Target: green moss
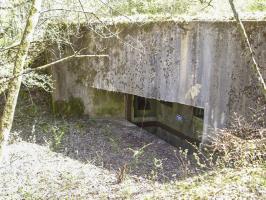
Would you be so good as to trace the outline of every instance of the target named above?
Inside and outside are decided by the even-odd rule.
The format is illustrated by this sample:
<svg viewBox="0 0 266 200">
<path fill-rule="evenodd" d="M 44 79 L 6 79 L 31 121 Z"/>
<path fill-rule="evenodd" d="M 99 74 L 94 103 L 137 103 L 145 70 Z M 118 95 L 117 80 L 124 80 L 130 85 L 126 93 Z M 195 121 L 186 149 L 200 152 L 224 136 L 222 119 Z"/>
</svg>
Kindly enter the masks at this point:
<svg viewBox="0 0 266 200">
<path fill-rule="evenodd" d="M 110 26 L 110 29 L 114 32 L 119 32 L 119 37 L 124 38 L 128 35 L 132 35 L 137 32 L 137 22 L 136 24 L 132 24 L 125 22 L 122 22 L 118 23 L 114 26 Z M 115 38 L 112 42 L 116 45 L 118 44 Z"/>
<path fill-rule="evenodd" d="M 203 120 L 199 118 L 194 116 L 193 119 L 193 133 L 195 138 L 200 139 L 201 139 L 203 130 Z"/>
<path fill-rule="evenodd" d="M 122 94 L 110 92 L 99 90 L 95 90 L 94 93 L 93 102 L 94 108 L 94 112 L 97 117 L 115 117 L 113 116 L 119 117 L 123 117 L 124 113 L 124 97 Z"/>
<path fill-rule="evenodd" d="M 151 31 L 155 25 L 155 23 L 154 22 L 151 22 L 147 23 L 142 26 L 142 30 L 146 32 L 151 32 Z"/>
<path fill-rule="evenodd" d="M 85 107 L 84 106 L 83 101 L 79 98 L 71 97 L 68 101 L 64 101 L 60 100 L 53 102 L 53 111 L 56 115 L 65 116 L 80 116 L 84 114 Z"/>
</svg>

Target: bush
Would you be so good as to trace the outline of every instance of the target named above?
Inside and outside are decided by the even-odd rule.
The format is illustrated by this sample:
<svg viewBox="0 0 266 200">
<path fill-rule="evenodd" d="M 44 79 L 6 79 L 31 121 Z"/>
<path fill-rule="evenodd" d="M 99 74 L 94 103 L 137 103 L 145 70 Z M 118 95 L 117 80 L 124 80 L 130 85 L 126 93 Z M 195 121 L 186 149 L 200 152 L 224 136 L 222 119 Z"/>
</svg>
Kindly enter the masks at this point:
<svg viewBox="0 0 266 200">
<path fill-rule="evenodd" d="M 239 116 L 235 116 L 231 124 L 232 124 L 230 128 L 218 131 L 215 138 L 212 141 L 204 150 L 207 155 L 209 166 L 218 167 L 232 167 L 236 168 L 241 167 L 259 164 L 263 163 L 266 157 L 265 151 L 266 149 L 266 130 L 265 126 L 266 120 L 266 108 L 265 107 L 258 112 L 254 113 L 253 117 L 249 120 Z"/>
</svg>

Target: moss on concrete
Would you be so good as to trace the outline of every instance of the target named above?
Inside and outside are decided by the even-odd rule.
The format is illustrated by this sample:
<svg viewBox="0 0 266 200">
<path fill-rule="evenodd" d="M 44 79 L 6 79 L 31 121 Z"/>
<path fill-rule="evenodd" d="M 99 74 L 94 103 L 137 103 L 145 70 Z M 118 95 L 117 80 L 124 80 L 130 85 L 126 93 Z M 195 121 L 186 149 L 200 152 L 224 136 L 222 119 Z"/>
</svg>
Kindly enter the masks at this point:
<svg viewBox="0 0 266 200">
<path fill-rule="evenodd" d="M 142 26 L 142 30 L 145 32 L 151 32 L 151 31 L 156 24 L 154 22 L 150 22 L 148 23 L 147 23 Z"/>
<path fill-rule="evenodd" d="M 80 116 L 84 114 L 85 107 L 82 100 L 80 98 L 72 97 L 67 101 L 60 100 L 53 102 L 53 111 L 56 115 L 65 116 Z"/>
<path fill-rule="evenodd" d="M 124 112 L 125 105 L 124 104 L 124 95 L 120 93 L 106 92 L 108 91 L 99 90 L 95 90 L 94 92 L 93 103 L 93 107 L 94 113 L 96 117 L 118 117 L 120 118 L 124 117 L 125 113 Z"/>
<path fill-rule="evenodd" d="M 197 117 L 193 116 L 193 134 L 194 138 L 201 140 L 202 136 L 203 128 L 203 119 L 201 119 Z"/>
</svg>

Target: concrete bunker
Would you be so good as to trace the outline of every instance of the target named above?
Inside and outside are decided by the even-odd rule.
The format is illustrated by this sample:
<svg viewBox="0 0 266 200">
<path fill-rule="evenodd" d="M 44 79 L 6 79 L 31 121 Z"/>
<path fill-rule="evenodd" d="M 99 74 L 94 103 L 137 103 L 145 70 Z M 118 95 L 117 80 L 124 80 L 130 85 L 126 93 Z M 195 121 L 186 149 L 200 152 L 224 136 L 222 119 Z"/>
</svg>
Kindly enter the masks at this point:
<svg viewBox="0 0 266 200">
<path fill-rule="evenodd" d="M 120 41 L 115 38 L 104 39 L 91 31 L 84 28 L 81 38 L 73 38 L 73 43 L 80 49 L 87 49 L 86 54 L 104 53 L 108 54 L 110 58 L 93 58 L 75 59 L 68 62 L 58 64 L 53 68 L 52 73 L 55 80 L 55 88 L 53 95 L 53 101 L 68 101 L 72 98 L 78 98 L 83 102 L 84 114 L 92 118 L 101 118 L 126 119 L 158 135 L 167 136 L 168 132 L 172 133 L 167 140 L 171 142 L 171 137 L 176 133 L 182 133 L 186 138 L 205 143 L 216 134 L 216 130 L 229 127 L 231 118 L 237 114 L 246 117 L 250 116 L 250 107 L 256 109 L 255 102 L 260 95 L 250 65 L 250 55 L 245 51 L 245 47 L 235 21 L 181 21 L 170 19 L 165 21 L 149 21 L 145 23 L 135 22 L 117 22 L 109 26 L 114 29 L 119 29 Z M 264 79 L 266 74 L 266 45 L 265 41 L 266 21 L 244 21 L 247 31 L 251 38 L 257 38 L 253 42 Z M 55 47 L 54 52 L 49 59 L 56 60 L 62 56 L 67 56 L 73 53 L 71 49 L 65 48 L 60 53 Z"/>
</svg>

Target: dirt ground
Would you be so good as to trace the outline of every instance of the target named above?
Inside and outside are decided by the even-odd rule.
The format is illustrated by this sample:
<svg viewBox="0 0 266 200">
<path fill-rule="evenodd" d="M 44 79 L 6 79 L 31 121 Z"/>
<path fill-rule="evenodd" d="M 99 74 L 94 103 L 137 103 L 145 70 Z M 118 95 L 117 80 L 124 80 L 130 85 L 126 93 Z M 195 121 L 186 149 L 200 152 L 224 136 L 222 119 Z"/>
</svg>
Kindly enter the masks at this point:
<svg viewBox="0 0 266 200">
<path fill-rule="evenodd" d="M 0 200 L 62 199 L 88 200 L 109 199 L 198 199 L 265 199 L 266 194 L 265 177 L 265 165 L 255 166 L 240 169 L 217 169 L 213 171 L 196 171 L 189 156 L 188 157 L 185 150 L 181 151 L 150 133 L 124 120 L 91 119 L 87 117 L 79 118 L 65 118 L 52 116 L 46 102 L 42 108 L 40 99 L 45 99 L 38 97 L 38 108 L 26 97 L 27 103 L 19 103 L 9 143 L 7 147 L 8 156 L 6 156 L 4 162 L 0 164 Z"/>
<path fill-rule="evenodd" d="M 138 199 L 142 199 L 146 195 L 151 195 L 156 188 L 162 187 L 164 183 L 168 183 L 183 175 L 184 171 L 190 164 L 184 159 L 180 157 L 179 149 L 170 145 L 152 134 L 124 120 L 89 119 L 89 117 L 64 119 L 65 118 L 57 118 L 41 110 L 35 111 L 31 106 L 17 111 L 13 129 L 9 145 L 7 149 L 8 155 L 0 167 L 0 199 L 121 199 L 125 199 L 129 198 Z"/>
</svg>

